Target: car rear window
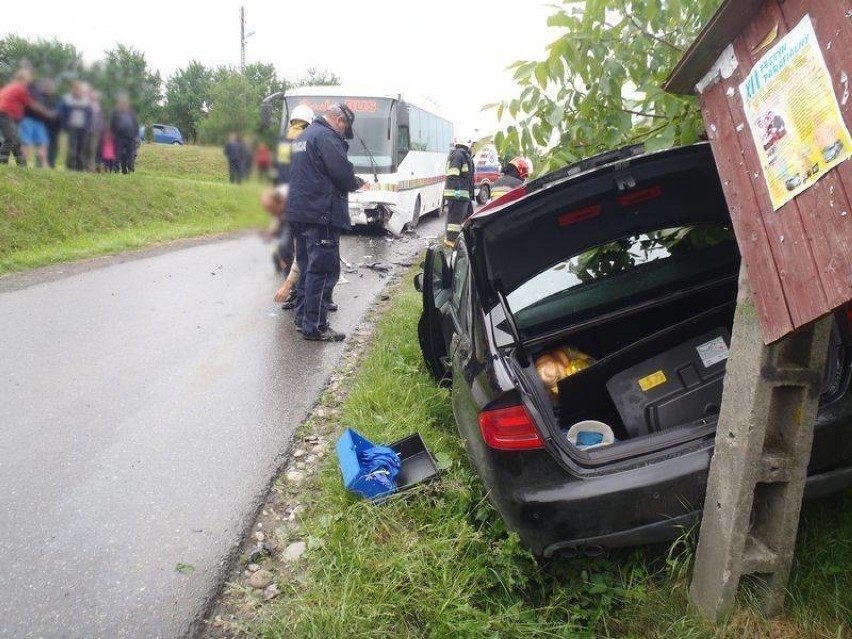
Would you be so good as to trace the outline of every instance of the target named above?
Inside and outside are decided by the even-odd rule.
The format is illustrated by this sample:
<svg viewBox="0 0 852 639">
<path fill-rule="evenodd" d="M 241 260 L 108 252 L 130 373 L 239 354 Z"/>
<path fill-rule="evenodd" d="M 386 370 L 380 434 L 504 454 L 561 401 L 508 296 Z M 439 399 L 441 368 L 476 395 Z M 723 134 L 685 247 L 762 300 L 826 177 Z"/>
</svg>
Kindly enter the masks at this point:
<svg viewBox="0 0 852 639">
<path fill-rule="evenodd" d="M 732 228 L 716 225 L 697 225 L 654 230 L 621 238 L 589 249 L 560 261 L 526 281 L 508 295 L 508 304 L 520 329 L 531 329 L 536 325 L 564 317 L 571 324 L 648 301 L 725 276 L 736 275 L 739 263 L 739 254 Z"/>
</svg>

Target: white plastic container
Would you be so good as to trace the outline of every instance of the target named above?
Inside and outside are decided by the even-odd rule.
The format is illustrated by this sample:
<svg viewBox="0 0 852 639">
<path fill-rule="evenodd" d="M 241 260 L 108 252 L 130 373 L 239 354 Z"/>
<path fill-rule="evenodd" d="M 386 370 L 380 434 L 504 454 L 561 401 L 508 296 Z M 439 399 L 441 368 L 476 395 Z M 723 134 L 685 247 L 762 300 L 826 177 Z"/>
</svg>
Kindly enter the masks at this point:
<svg viewBox="0 0 852 639">
<path fill-rule="evenodd" d="M 611 428 L 606 424 L 602 422 L 594 420 L 584 420 L 573 425 L 567 432 L 567 439 L 581 450 L 587 450 L 593 448 L 610 445 L 615 441 L 614 434 Z M 578 445 L 577 441 L 579 433 L 599 433 L 603 438 L 601 442 L 590 445 Z"/>
</svg>

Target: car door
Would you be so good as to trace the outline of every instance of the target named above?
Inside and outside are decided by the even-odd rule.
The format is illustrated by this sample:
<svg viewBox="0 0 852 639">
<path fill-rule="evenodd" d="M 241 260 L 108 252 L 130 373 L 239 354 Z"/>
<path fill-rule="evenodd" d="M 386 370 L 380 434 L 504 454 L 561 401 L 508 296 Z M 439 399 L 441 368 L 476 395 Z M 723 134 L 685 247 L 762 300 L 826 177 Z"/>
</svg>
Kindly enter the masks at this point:
<svg viewBox="0 0 852 639">
<path fill-rule="evenodd" d="M 161 144 L 166 142 L 164 131 L 162 125 L 152 125 L 152 138 L 155 143 L 161 143 Z"/>
<path fill-rule="evenodd" d="M 472 348 L 471 333 L 470 278 L 470 269 L 468 252 L 462 236 L 452 256 L 452 263 L 449 300 L 447 307 L 444 334 L 449 336 L 448 343 L 448 359 L 453 372 L 453 378 L 462 383 L 465 377 L 464 372 L 470 360 Z"/>
<path fill-rule="evenodd" d="M 469 256 L 465 242 L 462 236 L 453 255 L 450 297 L 447 308 L 448 323 L 444 331 L 450 334 L 448 345 L 448 359 L 450 363 L 452 380 L 452 400 L 455 417 L 462 437 L 467 437 L 461 423 L 478 424 L 479 406 L 473 392 L 476 376 L 484 370 L 479 364 L 474 347 L 474 332 L 475 328 L 473 320 L 472 297 Z"/>
<path fill-rule="evenodd" d="M 424 272 L 415 277 L 415 288 L 423 294 L 423 310 L 418 325 L 418 335 L 422 353 L 428 369 L 436 380 L 444 381 L 449 378 L 449 364 L 447 346 L 452 333 L 447 334 L 448 323 L 451 326 L 452 321 L 447 315 L 451 295 L 452 275 L 445 252 L 439 247 L 430 247 L 427 251 L 424 263 Z"/>
</svg>

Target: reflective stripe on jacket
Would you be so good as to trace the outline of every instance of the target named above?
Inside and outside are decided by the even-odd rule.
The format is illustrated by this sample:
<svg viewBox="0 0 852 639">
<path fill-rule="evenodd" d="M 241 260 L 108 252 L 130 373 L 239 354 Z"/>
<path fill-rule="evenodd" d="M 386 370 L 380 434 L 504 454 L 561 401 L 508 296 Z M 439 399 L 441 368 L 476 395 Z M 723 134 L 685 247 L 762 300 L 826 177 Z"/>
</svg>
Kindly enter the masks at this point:
<svg viewBox="0 0 852 639">
<path fill-rule="evenodd" d="M 513 176 L 503 174 L 491 187 L 491 200 L 496 199 L 504 195 L 515 188 L 523 184 L 523 181 Z"/>
</svg>

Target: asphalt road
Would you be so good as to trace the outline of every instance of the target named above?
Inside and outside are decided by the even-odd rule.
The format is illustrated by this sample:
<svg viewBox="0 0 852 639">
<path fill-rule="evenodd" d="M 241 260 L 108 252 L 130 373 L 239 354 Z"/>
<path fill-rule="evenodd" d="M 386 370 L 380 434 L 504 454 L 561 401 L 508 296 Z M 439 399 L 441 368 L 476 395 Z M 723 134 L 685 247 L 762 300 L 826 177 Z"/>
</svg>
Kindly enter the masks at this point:
<svg viewBox="0 0 852 639">
<path fill-rule="evenodd" d="M 245 237 L 129 259 L 101 260 L 93 266 L 55 268 L 46 274 L 0 278 L 0 586 L 0 637 L 176 637 L 185 635 L 224 575 L 224 564 L 258 505 L 298 424 L 304 419 L 343 351 L 344 345 L 304 342 L 295 331 L 290 315 L 271 301 L 278 280 L 273 276 L 268 250 L 256 237 Z M 338 330 L 351 331 L 386 281 L 379 273 L 362 267 L 335 291 L 341 309 L 331 324 Z M 413 237 L 388 242 L 382 237 L 346 236 L 341 251 L 350 262 L 410 260 L 421 252 L 426 242 Z M 420 236 L 438 235 L 444 222 L 430 219 L 421 223 Z M 188 575 L 175 570 L 181 562 L 195 568 Z"/>
</svg>

